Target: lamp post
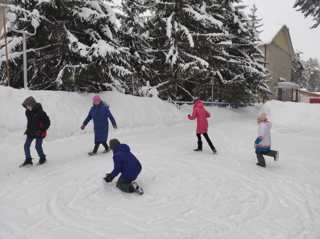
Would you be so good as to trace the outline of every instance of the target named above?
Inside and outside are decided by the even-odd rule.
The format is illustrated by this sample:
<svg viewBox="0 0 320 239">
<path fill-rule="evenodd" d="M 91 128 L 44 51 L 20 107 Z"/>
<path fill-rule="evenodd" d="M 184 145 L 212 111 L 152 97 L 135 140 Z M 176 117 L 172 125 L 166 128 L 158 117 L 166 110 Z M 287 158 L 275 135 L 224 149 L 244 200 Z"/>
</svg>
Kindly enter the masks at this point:
<svg viewBox="0 0 320 239">
<path fill-rule="evenodd" d="M 28 36 L 32 36 L 35 34 L 31 34 L 26 31 L 18 30 L 16 30 L 12 29 L 12 32 L 18 33 L 23 35 L 23 64 L 24 80 L 24 88 L 27 89 L 28 89 L 27 82 L 28 84 L 27 67 L 27 44 L 26 42 L 27 38 L 27 34 Z"/>
<path fill-rule="evenodd" d="M 2 5 L 5 4 L 7 4 L 7 2 L 6 0 L 2 0 L 0 3 L 2 3 L 1 7 L 2 9 L 2 16 L 3 32 L 5 44 L 5 48 L 6 64 L 6 71 L 7 83 L 9 87 L 10 85 L 10 74 L 9 59 L 9 55 L 8 46 L 7 37 L 6 20 L 6 5 Z"/>
</svg>

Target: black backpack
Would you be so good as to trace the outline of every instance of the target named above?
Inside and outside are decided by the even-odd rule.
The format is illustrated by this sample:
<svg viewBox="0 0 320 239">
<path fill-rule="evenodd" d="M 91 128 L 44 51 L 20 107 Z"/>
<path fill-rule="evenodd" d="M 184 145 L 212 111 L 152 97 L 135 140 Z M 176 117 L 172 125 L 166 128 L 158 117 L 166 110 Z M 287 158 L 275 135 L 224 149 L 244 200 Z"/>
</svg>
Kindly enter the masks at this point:
<svg viewBox="0 0 320 239">
<path fill-rule="evenodd" d="M 47 112 L 43 111 L 42 122 L 44 126 L 44 129 L 47 130 L 49 129 L 51 122 L 49 116 L 45 113 Z"/>
</svg>

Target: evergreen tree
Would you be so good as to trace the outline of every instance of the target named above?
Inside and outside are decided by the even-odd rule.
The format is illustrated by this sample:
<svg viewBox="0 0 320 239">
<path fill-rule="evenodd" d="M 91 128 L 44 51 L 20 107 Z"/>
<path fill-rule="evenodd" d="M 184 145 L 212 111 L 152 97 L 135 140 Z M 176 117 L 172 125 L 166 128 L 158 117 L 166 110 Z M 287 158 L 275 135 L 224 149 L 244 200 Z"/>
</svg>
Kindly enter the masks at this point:
<svg viewBox="0 0 320 239">
<path fill-rule="evenodd" d="M 304 64 L 303 78 L 306 79 L 307 82 L 306 87 L 309 91 L 320 91 L 320 65 L 318 60 L 317 59 L 309 58 Z"/>
<path fill-rule="evenodd" d="M 308 83 L 308 79 L 305 78 L 304 72 L 305 68 L 304 67 L 304 63 L 302 59 L 301 58 L 301 52 L 297 52 L 299 53 L 296 53 L 294 59 L 292 63 L 292 82 L 296 83 L 297 84 L 302 88 L 307 88 Z"/>
<path fill-rule="evenodd" d="M 262 24 L 261 23 L 262 19 L 258 17 L 257 12 L 258 10 L 255 4 L 254 4 L 250 10 L 250 12 L 248 16 L 248 29 L 251 35 L 251 41 L 256 42 L 261 42 L 260 35 L 262 31 L 262 30 L 259 29 L 264 25 Z"/>
<path fill-rule="evenodd" d="M 157 74 L 153 84 L 157 85 L 161 97 L 179 100 L 189 100 L 197 96 L 205 99 L 220 100 L 236 104 L 255 102 L 259 94 L 265 95 L 270 93 L 265 81 L 266 77 L 262 54 L 256 41 L 252 41 L 252 35 L 248 28 L 248 20 L 240 7 L 235 7 L 240 1 L 211 0 L 203 1 L 167 0 L 155 2 L 151 11 L 152 15 L 147 27 L 150 37 L 151 44 L 155 53 L 155 59 L 152 66 Z"/>
<path fill-rule="evenodd" d="M 242 1 L 240 0 L 221 0 L 221 4 L 223 5 L 225 10 L 224 15 L 224 26 L 226 26 L 231 38 L 231 45 L 227 48 L 228 58 L 224 67 L 220 72 L 219 76 L 221 81 L 222 95 L 223 99 L 235 105 L 248 104 L 256 101 L 259 96 L 265 97 L 271 94 L 266 83 L 266 74 L 263 61 L 263 56 L 257 42 L 252 40 L 252 35 L 248 28 L 248 19 L 243 11 L 244 7 L 241 5 Z"/>
<path fill-rule="evenodd" d="M 223 26 L 223 18 L 219 11 L 220 6 L 213 0 L 198 1 L 192 0 L 167 0 L 163 1 L 156 1 L 153 5 L 146 1 L 144 6 L 153 6 L 150 10 L 151 14 L 147 27 L 150 42 L 153 48 L 154 56 L 152 67 L 156 73 L 151 83 L 158 88 L 159 93 L 162 98 L 170 98 L 176 100 L 190 100 L 197 96 L 206 97 L 206 91 L 218 69 L 222 66 L 224 54 L 224 44 L 227 40 L 227 36 Z"/>
<path fill-rule="evenodd" d="M 124 0 L 126 1 L 122 1 L 122 8 L 123 14 L 121 17 L 121 30 L 120 28 L 121 35 L 122 45 L 128 48 L 130 53 L 128 62 L 129 61 L 131 68 L 132 75 L 126 76 L 124 80 L 129 89 L 127 93 L 135 95 L 143 95 L 147 94 L 140 89 L 147 86 L 147 82 L 152 76 L 154 74 L 150 66 L 153 60 L 153 56 L 151 53 L 151 47 L 148 41 L 148 37 L 146 34 L 146 12 L 147 8 L 143 6 L 145 0 L 134 0 L 128 1 Z"/>
<path fill-rule="evenodd" d="M 11 51 L 11 65 L 13 80 L 13 86 L 20 87 L 23 81 L 21 52 L 22 48 L 22 36 L 12 29 L 27 31 L 34 35 L 27 38 L 28 52 L 28 81 L 30 89 L 51 89 L 95 91 L 106 90 L 110 85 L 123 91 L 125 84 L 120 80 L 123 76 L 132 73 L 128 70 L 129 64 L 126 59 L 128 54 L 125 48 L 121 47 L 118 38 L 118 30 L 119 22 L 110 6 L 109 1 L 99 0 L 74 0 L 70 1 L 58 0 L 24 0 L 10 0 L 8 18 L 8 38 Z"/>
<path fill-rule="evenodd" d="M 296 8 L 303 13 L 305 17 L 309 17 L 309 16 L 313 17 L 313 18 L 315 22 L 313 26 L 314 29 L 320 25 L 320 0 L 296 0 L 294 7 Z"/>
</svg>

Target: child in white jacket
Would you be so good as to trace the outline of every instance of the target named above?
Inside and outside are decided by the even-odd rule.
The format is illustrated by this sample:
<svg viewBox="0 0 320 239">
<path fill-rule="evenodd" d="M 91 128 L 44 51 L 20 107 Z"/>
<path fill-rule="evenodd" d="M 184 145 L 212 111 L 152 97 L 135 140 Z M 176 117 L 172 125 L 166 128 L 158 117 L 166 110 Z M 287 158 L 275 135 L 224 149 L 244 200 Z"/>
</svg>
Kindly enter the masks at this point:
<svg viewBox="0 0 320 239">
<path fill-rule="evenodd" d="M 263 156 L 264 155 L 266 155 L 274 158 L 274 160 L 278 160 L 279 154 L 277 151 L 271 150 L 271 129 L 272 125 L 270 121 L 269 122 L 267 116 L 264 112 L 257 118 L 258 128 L 258 136 L 255 141 L 255 149 L 257 157 L 258 163 L 257 161 L 257 165 L 262 167 L 266 167 L 265 160 Z"/>
</svg>

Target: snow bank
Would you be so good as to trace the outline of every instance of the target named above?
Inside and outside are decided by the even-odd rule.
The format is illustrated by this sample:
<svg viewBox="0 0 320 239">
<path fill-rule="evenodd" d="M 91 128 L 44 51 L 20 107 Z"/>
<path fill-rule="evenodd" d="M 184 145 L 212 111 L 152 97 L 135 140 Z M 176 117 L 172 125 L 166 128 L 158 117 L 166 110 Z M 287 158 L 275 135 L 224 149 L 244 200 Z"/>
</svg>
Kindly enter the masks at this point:
<svg viewBox="0 0 320 239">
<path fill-rule="evenodd" d="M 295 132 L 307 131 L 308 132 L 312 131 L 313 132 L 320 132 L 320 105 L 314 104 L 296 103 L 290 102 L 270 101 L 265 104 L 260 111 L 266 112 L 272 120 L 274 126 L 283 131 L 287 131 L 289 130 Z"/>
<path fill-rule="evenodd" d="M 37 101 L 41 103 L 44 109 L 50 117 L 52 125 L 49 131 L 49 139 L 54 139 L 66 137 L 80 133 L 80 127 L 91 106 L 91 99 L 94 94 L 82 94 L 66 92 L 38 91 L 18 90 L 5 87 L 0 87 L 0 106 L 1 110 L 0 117 L 0 137 L 4 140 L 17 135 L 23 136 L 26 124 L 24 109 L 21 104 L 26 97 L 33 96 Z M 181 118 L 180 114 L 174 106 L 162 101 L 157 98 L 144 98 L 125 95 L 115 92 L 107 92 L 100 95 L 109 106 L 117 122 L 119 128 L 130 128 L 150 126 L 168 125 L 177 122 Z M 85 132 L 92 131 L 92 125 L 89 124 Z"/>
</svg>

